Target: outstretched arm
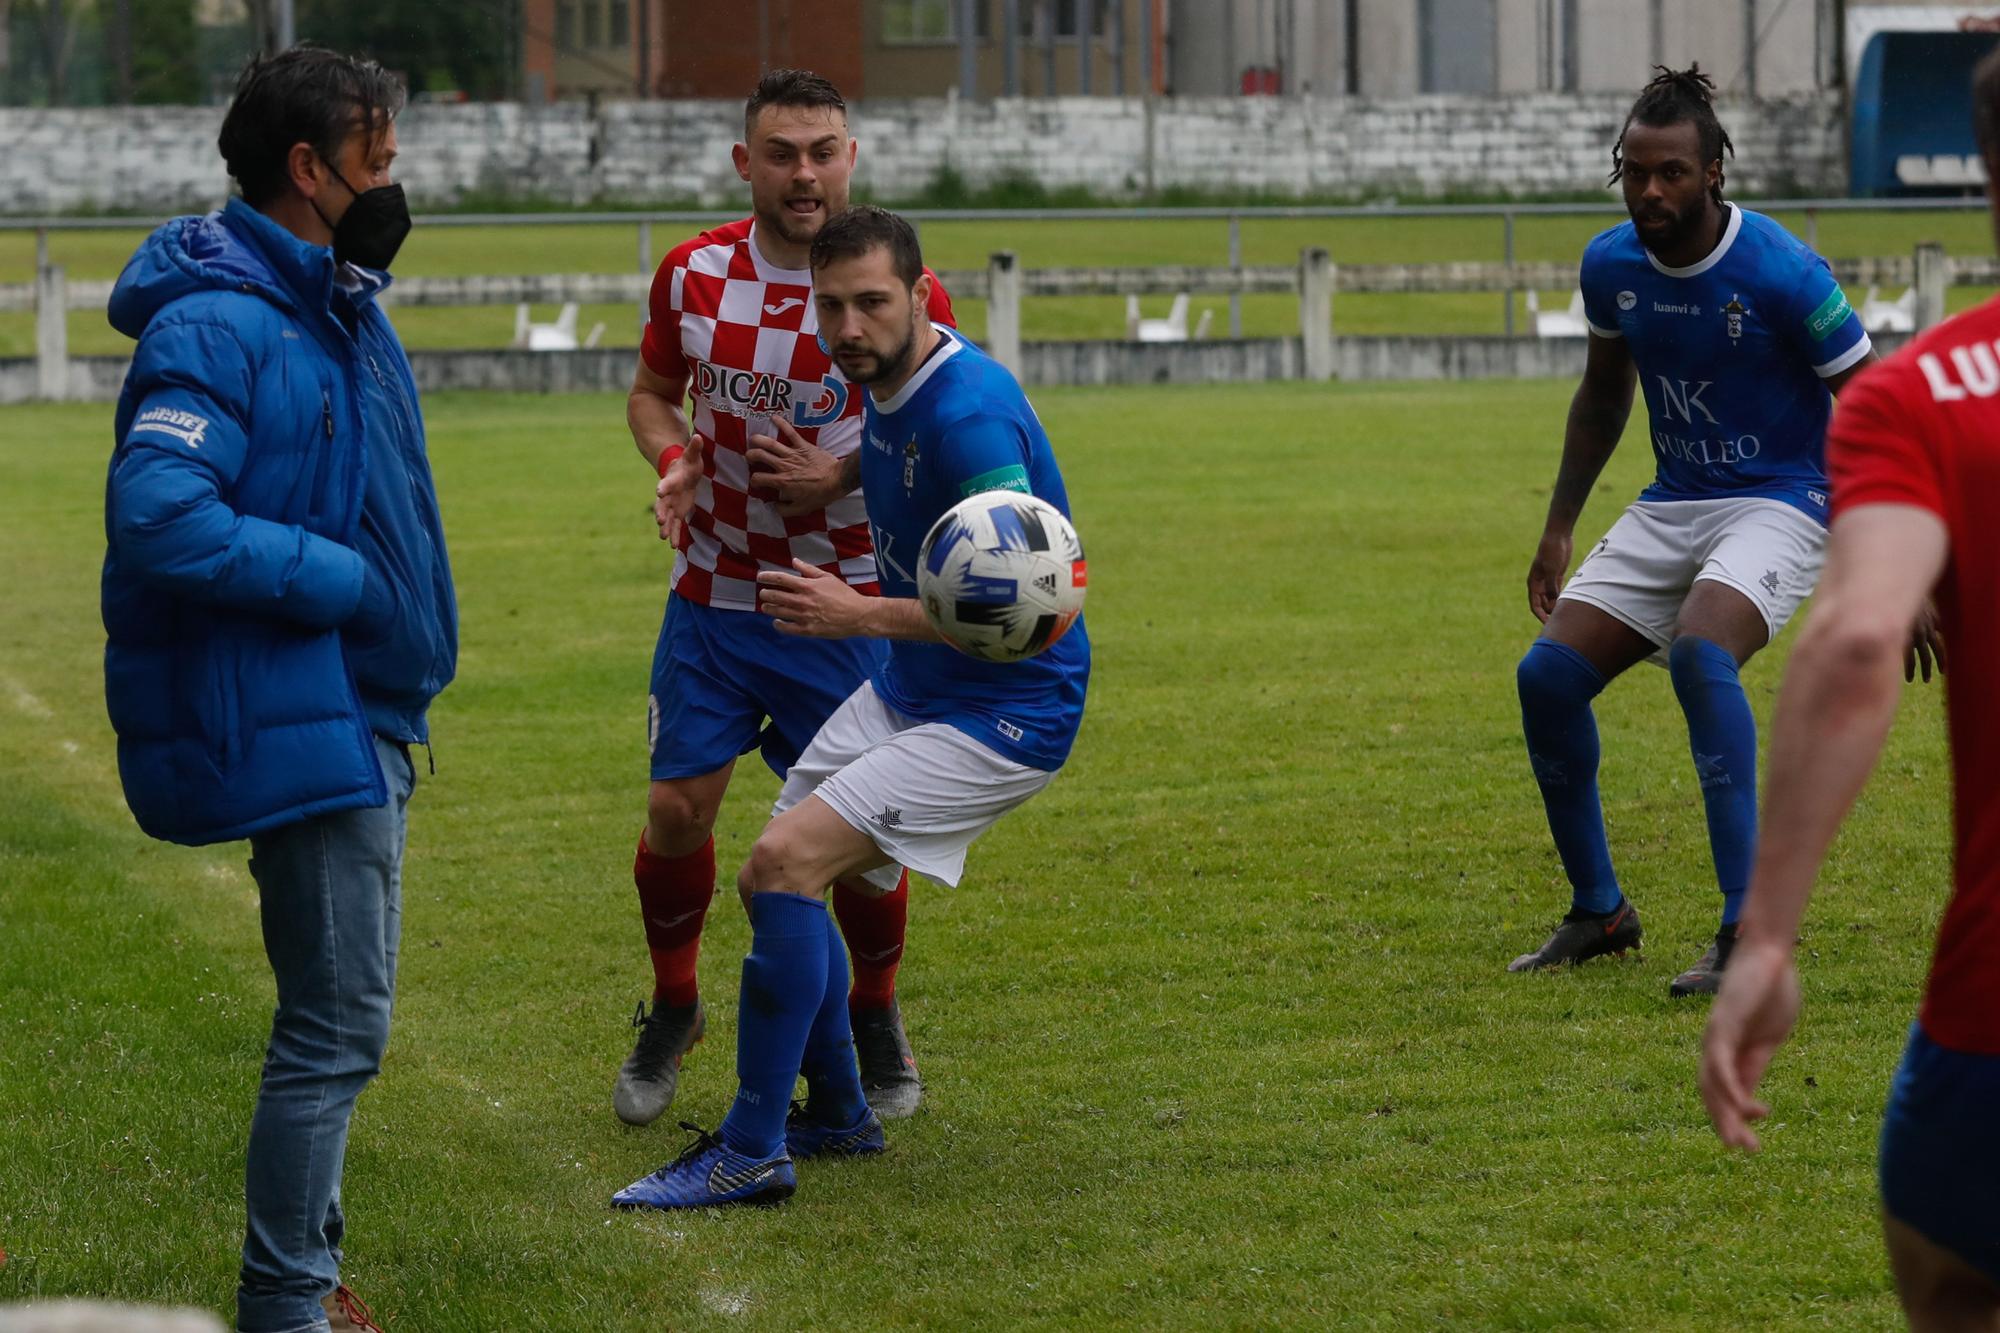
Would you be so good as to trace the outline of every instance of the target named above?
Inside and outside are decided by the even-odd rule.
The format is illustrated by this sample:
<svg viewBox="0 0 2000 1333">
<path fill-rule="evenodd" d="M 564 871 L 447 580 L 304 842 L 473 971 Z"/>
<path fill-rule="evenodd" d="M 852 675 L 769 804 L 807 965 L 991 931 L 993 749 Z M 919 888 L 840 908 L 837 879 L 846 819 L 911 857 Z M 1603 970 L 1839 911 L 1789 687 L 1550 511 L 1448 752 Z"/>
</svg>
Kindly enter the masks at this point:
<svg viewBox="0 0 2000 1333">
<path fill-rule="evenodd" d="M 1793 1026 L 1799 1002 L 1793 952 L 1807 900 L 1831 842 L 1880 754 L 1898 703 L 1900 666 L 1912 625 L 1945 564 L 1948 536 L 1937 514 L 1912 504 L 1862 504 L 1836 518 L 1814 610 L 1790 661 L 1774 716 L 1764 817 L 1739 938 L 1704 1036 L 1698 1083 L 1712 1121 L 1724 1143 L 1754 1151 L 1759 1143 L 1749 1124 L 1768 1112 L 1754 1095 L 1764 1071 Z"/>
</svg>

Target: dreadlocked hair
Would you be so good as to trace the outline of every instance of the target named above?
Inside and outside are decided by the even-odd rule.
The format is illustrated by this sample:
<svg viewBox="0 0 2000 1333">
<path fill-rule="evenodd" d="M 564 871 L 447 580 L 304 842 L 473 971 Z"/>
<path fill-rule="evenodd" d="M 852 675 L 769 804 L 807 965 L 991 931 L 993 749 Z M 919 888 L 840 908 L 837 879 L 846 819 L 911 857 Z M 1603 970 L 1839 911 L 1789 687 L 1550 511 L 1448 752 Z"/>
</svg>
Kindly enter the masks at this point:
<svg viewBox="0 0 2000 1333">
<path fill-rule="evenodd" d="M 1702 164 L 1718 163 L 1718 178 L 1712 193 L 1718 203 L 1722 202 L 1723 178 L 1719 167 L 1725 154 L 1734 157 L 1734 146 L 1713 110 L 1714 80 L 1701 72 L 1697 61 L 1684 71 L 1675 71 L 1663 66 L 1654 66 L 1658 74 L 1645 86 L 1624 121 L 1627 129 L 1635 123 L 1656 128 L 1691 122 L 1697 127 Z M 1623 130 L 1612 148 L 1613 167 L 1608 183 L 1615 184 L 1623 178 Z"/>
<path fill-rule="evenodd" d="M 1989 164 L 2000 159 L 2000 47 L 1980 61 L 1975 70 L 1973 82 L 1973 105 L 1975 136 L 1979 148 Z"/>
</svg>

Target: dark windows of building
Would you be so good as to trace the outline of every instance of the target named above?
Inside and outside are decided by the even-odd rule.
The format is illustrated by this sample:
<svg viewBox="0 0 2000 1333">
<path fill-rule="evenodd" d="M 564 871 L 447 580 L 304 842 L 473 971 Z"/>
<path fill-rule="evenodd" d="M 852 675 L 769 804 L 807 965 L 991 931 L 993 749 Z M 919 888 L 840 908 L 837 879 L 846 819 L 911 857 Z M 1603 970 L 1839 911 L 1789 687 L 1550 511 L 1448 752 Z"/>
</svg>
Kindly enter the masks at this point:
<svg viewBox="0 0 2000 1333">
<path fill-rule="evenodd" d="M 1022 0 L 1020 7 L 1020 34 L 1025 37 L 1039 37 L 1043 35 L 1041 24 L 1045 21 L 1052 25 L 1052 34 L 1057 37 L 1075 39 L 1080 29 L 1084 0 Z M 1112 8 L 1124 0 L 1093 0 L 1092 34 L 1099 37 L 1107 36 L 1112 18 Z"/>
<path fill-rule="evenodd" d="M 959 34 L 958 15 L 961 0 L 881 0 L 882 34 L 884 43 L 938 43 L 956 41 Z M 976 34 L 981 40 L 989 37 L 988 0 L 974 0 Z"/>
<path fill-rule="evenodd" d="M 1432 93 L 1493 94 L 1497 88 L 1497 0 L 1419 0 L 1420 64 L 1420 89 Z"/>
</svg>

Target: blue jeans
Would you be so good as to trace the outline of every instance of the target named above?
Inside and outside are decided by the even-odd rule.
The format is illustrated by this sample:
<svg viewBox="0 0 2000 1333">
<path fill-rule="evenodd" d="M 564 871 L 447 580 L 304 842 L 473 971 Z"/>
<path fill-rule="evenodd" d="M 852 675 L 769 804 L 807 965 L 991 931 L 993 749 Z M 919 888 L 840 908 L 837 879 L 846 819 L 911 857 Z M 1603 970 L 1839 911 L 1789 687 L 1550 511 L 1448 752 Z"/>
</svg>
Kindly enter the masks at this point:
<svg viewBox="0 0 2000 1333">
<path fill-rule="evenodd" d="M 251 838 L 250 869 L 260 888 L 263 938 L 276 981 L 277 1004 L 249 1141 L 246 1174 L 247 1223 L 238 1296 L 238 1327 L 248 1333 L 286 1333 L 327 1328 L 321 1300 L 338 1285 L 343 1229 L 340 1186 L 349 1122 L 356 1098 L 379 1070 L 389 1031 L 400 931 L 401 866 L 415 773 L 406 746 L 375 738 L 390 795 L 387 806 L 326 815 Z"/>
</svg>

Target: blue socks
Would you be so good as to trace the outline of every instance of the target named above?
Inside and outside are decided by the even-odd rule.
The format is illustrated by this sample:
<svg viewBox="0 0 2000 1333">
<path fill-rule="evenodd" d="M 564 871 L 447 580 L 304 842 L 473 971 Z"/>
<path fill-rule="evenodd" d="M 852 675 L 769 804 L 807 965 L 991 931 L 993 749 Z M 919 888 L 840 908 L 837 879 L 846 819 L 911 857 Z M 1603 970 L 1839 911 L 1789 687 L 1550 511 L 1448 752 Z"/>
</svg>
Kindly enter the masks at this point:
<svg viewBox="0 0 2000 1333">
<path fill-rule="evenodd" d="M 784 1124 L 810 1033 L 826 994 L 831 921 L 824 903 L 800 895 L 779 893 L 752 894 L 749 909 L 754 938 L 741 972 L 738 1053 L 739 1091 L 718 1135 L 731 1150 L 761 1161 L 780 1155 L 784 1147 Z"/>
<path fill-rule="evenodd" d="M 807 1114 L 821 1124 L 842 1129 L 858 1123 L 867 1107 L 859 1074 L 848 1006 L 849 974 L 847 952 L 843 938 L 829 913 L 826 932 L 827 965 L 824 995 L 807 1039 L 802 1067 L 808 1087 Z"/>
<path fill-rule="evenodd" d="M 1734 656 L 1711 641 L 1684 635 L 1673 642 L 1669 654 L 1671 678 L 1688 724 L 1691 752 L 1703 795 L 1717 880 L 1724 899 L 1723 926 L 1737 922 L 1747 888 L 1756 835 L 1756 723 L 1741 685 Z"/>
<path fill-rule="evenodd" d="M 1602 675 L 1575 649 L 1539 638 L 1522 658 L 1517 671 L 1524 734 L 1551 831 L 1573 892 L 1572 911 L 1602 914 L 1615 910 L 1623 899 L 1610 859 L 1596 781 L 1600 753 L 1598 735 L 1590 703 L 1606 684 Z"/>
</svg>

